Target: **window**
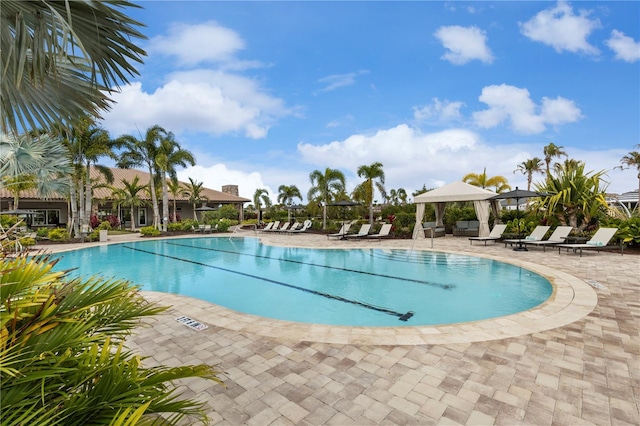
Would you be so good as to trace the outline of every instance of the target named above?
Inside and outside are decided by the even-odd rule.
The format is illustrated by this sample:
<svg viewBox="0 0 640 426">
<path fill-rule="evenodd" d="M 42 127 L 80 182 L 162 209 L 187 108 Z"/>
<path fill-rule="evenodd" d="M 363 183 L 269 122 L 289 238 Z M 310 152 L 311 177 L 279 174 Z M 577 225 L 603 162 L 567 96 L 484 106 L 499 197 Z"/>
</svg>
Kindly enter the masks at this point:
<svg viewBox="0 0 640 426">
<path fill-rule="evenodd" d="M 57 225 L 60 223 L 60 209 L 47 209 L 45 210 L 34 210 L 33 219 L 32 225 L 38 226 Z"/>
</svg>

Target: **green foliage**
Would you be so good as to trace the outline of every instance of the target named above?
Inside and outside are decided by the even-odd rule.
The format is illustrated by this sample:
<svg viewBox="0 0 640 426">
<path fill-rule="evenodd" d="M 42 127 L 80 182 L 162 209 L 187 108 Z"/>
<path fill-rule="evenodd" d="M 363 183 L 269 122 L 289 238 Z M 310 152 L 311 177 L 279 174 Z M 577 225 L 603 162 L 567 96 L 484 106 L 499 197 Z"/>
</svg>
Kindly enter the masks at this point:
<svg viewBox="0 0 640 426">
<path fill-rule="evenodd" d="M 141 235 L 147 237 L 155 237 L 161 235 L 161 231 L 152 226 L 145 226 L 147 227 L 142 227 L 140 230 Z"/>
<path fill-rule="evenodd" d="M 610 218 L 603 218 L 600 223 L 601 226 L 610 227 L 617 227 L 618 231 L 615 235 L 620 241 L 631 246 L 640 246 L 640 217 L 632 217 L 632 218 L 625 220 Z"/>
<path fill-rule="evenodd" d="M 66 229 L 59 228 L 55 228 L 48 231 L 48 238 L 52 241 L 69 241 L 70 238 L 69 233 Z"/>
<path fill-rule="evenodd" d="M 217 219 L 231 219 L 238 220 L 239 218 L 239 212 L 234 206 L 230 205 L 224 205 L 218 209 L 215 213 L 217 213 Z"/>
<path fill-rule="evenodd" d="M 54 264 L 48 257 L 21 257 L 2 260 L 0 264 L 0 379 L 2 383 L 2 409 L 0 423 L 4 425 L 37 424 L 62 424 L 66 425 L 113 424 L 118 420 L 125 424 L 151 421 L 156 413 L 166 413 L 168 422 L 174 424 L 193 415 L 205 420 L 200 404 L 191 400 L 179 400 L 171 381 L 191 377 L 200 377 L 221 383 L 212 367 L 205 365 L 170 368 L 161 366 L 146 369 L 143 365 L 144 359 L 124 349 L 125 338 L 141 323 L 142 318 L 152 316 L 165 310 L 146 301 L 135 287 L 126 281 L 100 278 L 74 279 L 52 269 Z"/>
<path fill-rule="evenodd" d="M 448 204 L 445 210 L 445 214 L 444 221 L 445 224 L 454 225 L 457 221 L 472 220 L 477 220 L 476 215 L 475 209 L 473 205 L 468 203 L 463 203 L 455 205 L 459 203 L 451 203 L 450 205 Z"/>
<path fill-rule="evenodd" d="M 187 219 L 185 220 L 181 220 L 183 221 L 177 223 L 181 228 L 179 230 L 184 231 L 188 232 L 192 230 L 192 227 L 197 228 L 199 224 L 199 222 L 195 220 L 191 219 Z"/>
<path fill-rule="evenodd" d="M 30 237 L 23 237 L 19 239 L 20 243 L 23 247 L 28 247 L 36 245 L 36 241 L 34 238 Z"/>
<path fill-rule="evenodd" d="M 48 238 L 49 230 L 49 228 L 43 227 L 36 229 L 36 237 L 39 238 Z"/>
<path fill-rule="evenodd" d="M 413 229 L 416 221 L 416 214 L 412 213 L 398 212 L 395 216 L 395 220 L 393 223 L 397 230 L 398 229 L 406 227 Z"/>
<path fill-rule="evenodd" d="M 179 231 L 183 231 L 183 226 L 182 222 L 173 222 L 167 224 L 167 230 L 171 232 Z"/>
<path fill-rule="evenodd" d="M 5 228 L 9 228 L 14 225 L 20 220 L 17 216 L 11 215 L 0 215 L 0 225 Z"/>
<path fill-rule="evenodd" d="M 239 224 L 237 220 L 221 219 L 217 222 L 218 228 L 218 232 L 227 232 L 230 226 Z"/>
</svg>

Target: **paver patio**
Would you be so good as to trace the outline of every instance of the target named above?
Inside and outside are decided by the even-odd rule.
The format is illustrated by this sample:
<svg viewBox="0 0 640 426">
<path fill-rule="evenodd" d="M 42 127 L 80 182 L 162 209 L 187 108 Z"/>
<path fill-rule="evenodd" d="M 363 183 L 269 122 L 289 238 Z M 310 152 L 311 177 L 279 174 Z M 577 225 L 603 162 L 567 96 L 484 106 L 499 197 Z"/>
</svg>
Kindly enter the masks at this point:
<svg viewBox="0 0 640 426">
<path fill-rule="evenodd" d="M 571 283 L 571 300 L 561 307 L 562 315 L 548 317 L 558 325 L 533 318 L 527 331 L 527 316 L 524 322 L 502 320 L 482 325 L 488 334 L 478 333 L 477 324 L 461 324 L 446 330 L 445 341 L 431 338 L 442 331 L 425 327 L 419 332 L 401 328 L 364 329 L 352 333 L 336 327 L 306 327 L 239 314 L 201 301 L 173 295 L 148 292 L 146 298 L 172 307 L 128 340 L 131 350 L 149 357 L 147 364 L 160 363 L 173 366 L 204 363 L 217 365 L 226 387 L 195 378 L 181 383 L 184 394 L 204 401 L 213 424 L 282 425 L 455 424 L 468 425 L 636 425 L 640 424 L 640 257 L 612 252 L 574 254 L 534 248 L 527 252 L 514 252 L 501 244 L 469 245 L 468 239 L 448 236 L 434 240 L 434 250 L 481 255 L 552 270 Z M 306 234 L 302 235 L 257 235 L 267 244 L 312 247 L 362 247 L 411 248 L 413 240 L 387 240 L 379 242 L 328 241 L 324 236 Z M 195 331 L 174 320 L 183 314 L 209 325 L 205 331 Z M 597 294 L 595 307 L 572 299 L 589 298 Z M 430 249 L 431 240 L 417 240 L 416 249 Z M 600 289 L 584 284 L 585 280 L 594 280 Z M 495 338 L 511 327 L 507 338 Z M 127 237 L 110 237 L 113 243 Z M 243 232 L 243 236 L 252 237 L 254 232 Z M 61 247 L 47 246 L 52 251 Z"/>
</svg>

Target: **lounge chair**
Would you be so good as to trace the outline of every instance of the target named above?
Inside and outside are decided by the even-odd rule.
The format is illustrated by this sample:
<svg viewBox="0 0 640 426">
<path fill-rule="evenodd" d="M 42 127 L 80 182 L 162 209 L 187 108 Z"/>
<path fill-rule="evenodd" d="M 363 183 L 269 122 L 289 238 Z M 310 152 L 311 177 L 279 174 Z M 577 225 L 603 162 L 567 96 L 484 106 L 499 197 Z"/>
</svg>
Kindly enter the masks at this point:
<svg viewBox="0 0 640 426">
<path fill-rule="evenodd" d="M 345 236 L 348 232 L 352 222 L 348 222 L 343 224 L 338 233 L 328 234 L 327 237 L 328 239 L 333 237 L 338 238 L 344 238 Z"/>
<path fill-rule="evenodd" d="M 302 223 L 295 221 L 289 228 L 286 232 L 294 231 L 298 229 L 302 226 Z"/>
<path fill-rule="evenodd" d="M 522 242 L 526 246 L 543 246 L 543 252 L 546 251 L 546 246 L 551 246 L 564 243 L 570 232 L 572 231 L 573 227 L 569 226 L 558 226 L 547 240 L 537 241 L 530 241 L 526 240 Z"/>
<path fill-rule="evenodd" d="M 496 224 L 488 236 L 484 237 L 469 237 L 471 246 L 473 241 L 483 241 L 486 247 L 487 241 L 492 241 L 494 242 L 501 239 L 503 234 L 506 229 L 507 225 L 505 224 Z"/>
<path fill-rule="evenodd" d="M 357 239 L 367 237 L 369 233 L 371 226 L 370 224 L 363 224 L 357 234 L 347 234 L 344 238 L 351 239 Z"/>
<path fill-rule="evenodd" d="M 583 249 L 588 250 L 594 249 L 598 251 L 605 249 L 610 241 L 618 230 L 618 228 L 599 228 L 589 241 L 583 244 L 558 244 L 559 252 L 564 248 L 573 250 L 573 252 L 579 251 L 581 258 Z M 624 247 L 621 243 L 620 247 L 621 249 L 621 254 L 623 254 Z"/>
<path fill-rule="evenodd" d="M 518 244 L 518 248 L 526 250 L 526 247 L 523 245 L 525 241 L 542 241 L 547 232 L 550 228 L 550 226 L 546 226 L 538 225 L 531 233 L 531 234 L 521 239 L 507 239 L 503 240 L 505 247 L 509 244 L 509 245 Z"/>
<path fill-rule="evenodd" d="M 288 233 L 291 234 L 296 234 L 305 232 L 309 229 L 310 229 L 312 225 L 312 221 L 310 220 L 305 220 L 303 223 L 301 228 L 295 229 L 289 229 Z"/>
<path fill-rule="evenodd" d="M 269 231 L 273 227 L 275 222 L 270 222 L 264 227 L 265 228 L 258 230 L 262 232 L 265 231 Z"/>
<path fill-rule="evenodd" d="M 392 224 L 383 224 L 379 232 L 376 234 L 367 235 L 365 238 L 368 239 L 374 239 L 379 240 L 383 238 L 389 237 L 392 226 Z"/>
<path fill-rule="evenodd" d="M 274 232 L 286 232 L 289 228 L 291 224 L 290 222 L 286 222 L 278 229 L 273 229 Z"/>
</svg>

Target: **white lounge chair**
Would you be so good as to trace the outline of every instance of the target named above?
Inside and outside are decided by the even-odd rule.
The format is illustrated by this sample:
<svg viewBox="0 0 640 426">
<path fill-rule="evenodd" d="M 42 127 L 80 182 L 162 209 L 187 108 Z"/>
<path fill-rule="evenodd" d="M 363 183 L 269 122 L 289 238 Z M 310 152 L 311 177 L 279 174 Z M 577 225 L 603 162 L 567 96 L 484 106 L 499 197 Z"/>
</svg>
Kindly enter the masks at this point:
<svg viewBox="0 0 640 426">
<path fill-rule="evenodd" d="M 527 245 L 536 246 L 543 246 L 543 252 L 546 251 L 546 246 L 551 246 L 564 243 L 570 232 L 572 231 L 573 227 L 569 226 L 558 226 L 547 240 L 535 241 L 523 241 L 523 244 Z"/>
<path fill-rule="evenodd" d="M 345 236 L 348 232 L 350 228 L 352 222 L 348 222 L 343 224 L 338 233 L 328 234 L 327 237 L 328 239 L 333 237 L 336 238 L 344 238 Z"/>
<path fill-rule="evenodd" d="M 379 232 L 376 234 L 367 235 L 365 238 L 368 239 L 374 239 L 379 240 L 386 237 L 389 237 L 392 226 L 392 224 L 383 224 Z"/>
<path fill-rule="evenodd" d="M 311 228 L 312 224 L 312 221 L 310 220 L 305 220 L 303 223 L 302 228 L 291 230 L 291 229 L 287 232 L 290 234 L 294 234 L 306 232 L 307 230 Z"/>
<path fill-rule="evenodd" d="M 505 247 L 509 244 L 511 245 L 516 244 L 522 246 L 525 241 L 542 241 L 546 233 L 550 228 L 550 226 L 546 226 L 538 225 L 529 235 L 521 239 L 509 239 L 503 240 Z"/>
<path fill-rule="evenodd" d="M 273 229 L 274 232 L 286 232 L 289 228 L 291 224 L 290 222 L 286 222 L 278 229 Z"/>
<path fill-rule="evenodd" d="M 487 241 L 492 241 L 494 242 L 502 238 L 502 235 L 506 229 L 507 225 L 505 224 L 496 224 L 488 236 L 484 237 L 469 237 L 471 246 L 473 241 L 483 241 L 486 247 Z"/>
<path fill-rule="evenodd" d="M 573 250 L 573 252 L 579 251 L 581 258 L 583 249 L 586 250 L 595 250 L 599 251 L 606 248 L 608 244 L 619 228 L 599 228 L 589 241 L 583 244 L 558 244 L 559 252 L 564 248 Z M 623 254 L 624 247 L 621 243 L 620 247 L 621 249 L 621 254 Z"/>
<path fill-rule="evenodd" d="M 370 224 L 363 224 L 357 234 L 347 234 L 345 237 L 348 239 L 357 239 L 367 237 L 369 233 L 371 226 Z"/>
<path fill-rule="evenodd" d="M 262 232 L 265 231 L 269 231 L 273 227 L 275 222 L 270 222 L 264 227 L 265 228 L 258 230 Z"/>
</svg>

